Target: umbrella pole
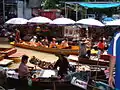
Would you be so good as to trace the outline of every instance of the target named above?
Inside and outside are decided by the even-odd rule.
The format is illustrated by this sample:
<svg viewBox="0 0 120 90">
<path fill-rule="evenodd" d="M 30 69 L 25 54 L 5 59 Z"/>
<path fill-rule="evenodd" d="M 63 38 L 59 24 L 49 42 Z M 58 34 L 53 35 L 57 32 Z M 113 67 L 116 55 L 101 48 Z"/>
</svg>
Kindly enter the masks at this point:
<svg viewBox="0 0 120 90">
<path fill-rule="evenodd" d="M 97 67 L 95 75 L 95 82 L 97 79 L 98 71 L 99 65 L 100 53 L 98 53 L 98 58 L 97 63 Z M 95 83 L 94 82 L 94 84 L 95 84 Z"/>
<path fill-rule="evenodd" d="M 79 31 L 79 43 L 78 41 L 79 45 L 79 51 L 78 62 L 78 68 L 80 66 L 80 62 L 79 62 L 81 54 L 81 50 L 80 49 L 81 45 L 80 36 L 80 29 Z"/>
<path fill-rule="evenodd" d="M 67 14 L 66 3 L 65 4 L 65 18 L 67 18 Z"/>
<path fill-rule="evenodd" d="M 87 32 L 85 33 L 87 34 L 87 38 L 89 38 L 89 31 L 87 30 L 89 30 L 87 26 L 86 29 Z"/>
<path fill-rule="evenodd" d="M 78 5 L 76 3 L 76 22 L 78 19 Z"/>
<path fill-rule="evenodd" d="M 1 1 L 3 2 L 3 22 L 5 22 L 5 0 Z"/>
</svg>

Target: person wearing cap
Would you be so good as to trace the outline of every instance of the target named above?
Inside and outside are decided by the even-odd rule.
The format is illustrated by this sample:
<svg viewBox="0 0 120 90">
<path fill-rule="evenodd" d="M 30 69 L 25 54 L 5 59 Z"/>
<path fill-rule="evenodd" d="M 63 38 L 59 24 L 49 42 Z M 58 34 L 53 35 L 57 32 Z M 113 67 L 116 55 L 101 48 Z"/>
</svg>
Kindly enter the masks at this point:
<svg viewBox="0 0 120 90">
<path fill-rule="evenodd" d="M 55 38 L 52 38 L 52 42 L 51 40 L 49 47 L 52 48 L 57 48 L 58 43 L 57 43 Z"/>
</svg>

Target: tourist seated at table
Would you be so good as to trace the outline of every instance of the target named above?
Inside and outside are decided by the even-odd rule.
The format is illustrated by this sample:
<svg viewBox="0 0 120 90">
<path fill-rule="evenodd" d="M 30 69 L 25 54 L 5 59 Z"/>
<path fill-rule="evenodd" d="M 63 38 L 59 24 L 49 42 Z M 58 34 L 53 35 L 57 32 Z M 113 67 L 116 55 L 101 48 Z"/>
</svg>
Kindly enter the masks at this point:
<svg viewBox="0 0 120 90">
<path fill-rule="evenodd" d="M 66 38 L 61 42 L 61 46 L 64 50 L 65 49 L 69 48 L 68 39 Z"/>
<path fill-rule="evenodd" d="M 58 43 L 57 43 L 55 38 L 52 38 L 52 42 L 51 40 L 49 47 L 52 48 L 57 48 Z"/>
</svg>

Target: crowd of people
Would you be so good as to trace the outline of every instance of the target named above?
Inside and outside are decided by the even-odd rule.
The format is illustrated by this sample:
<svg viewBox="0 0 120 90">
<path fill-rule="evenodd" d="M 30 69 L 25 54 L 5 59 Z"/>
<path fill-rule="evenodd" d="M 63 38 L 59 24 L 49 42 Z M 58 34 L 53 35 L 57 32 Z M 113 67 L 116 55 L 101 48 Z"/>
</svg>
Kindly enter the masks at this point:
<svg viewBox="0 0 120 90">
<path fill-rule="evenodd" d="M 112 58 L 111 60 L 112 64 L 109 64 L 112 66 L 110 66 L 111 68 L 110 69 L 111 71 L 109 79 L 109 83 L 112 88 L 113 86 L 112 82 L 114 82 L 114 79 L 112 74 L 114 65 L 115 65 L 115 61 L 117 61 L 117 63 L 118 63 L 119 63 L 118 61 L 119 55 L 118 55 L 114 54 L 117 52 L 117 54 L 119 53 L 115 47 L 114 49 L 116 49 L 116 52 L 114 51 L 113 50 L 113 45 L 114 47 L 113 43 L 109 45 L 109 43 L 107 42 L 111 40 L 105 40 L 107 39 L 104 37 L 99 37 L 99 41 L 95 41 L 90 38 L 83 38 L 79 41 L 80 43 L 80 57 L 86 57 L 90 58 L 90 56 L 94 53 L 92 52 L 93 50 L 97 51 L 97 54 L 104 54 L 106 53 L 107 55 L 107 50 L 108 50 L 108 54 L 113 55 L 111 56 L 116 56 L 114 57 L 110 57 Z M 57 42 L 56 38 L 52 38 L 52 39 L 50 42 L 47 37 L 43 38 L 39 40 L 38 41 L 38 37 L 35 35 L 32 37 L 30 41 L 26 43 L 27 42 L 22 41 L 21 37 L 20 36 L 20 32 L 17 28 L 15 31 L 15 33 L 6 33 L 9 34 L 9 40 L 11 41 L 15 41 L 16 43 L 27 44 L 31 46 L 36 46 L 34 47 L 41 46 L 48 48 L 48 47 L 51 48 L 70 48 L 69 42 L 68 38 L 64 38 L 64 40 L 59 43 Z M 62 77 L 64 77 L 64 74 L 68 73 L 67 72 L 67 70 L 69 66 L 68 62 L 64 56 L 65 55 L 61 55 L 60 57 L 59 55 L 59 59 L 56 63 L 56 64 L 50 66 L 50 69 L 57 69 L 57 67 L 60 67 L 59 72 L 58 74 Z M 24 77 L 24 75 L 22 76 L 20 75 L 25 74 L 25 78 L 27 74 L 29 77 L 29 71 L 26 65 L 28 58 L 27 56 L 23 56 L 22 61 L 20 65 L 19 70 L 20 78 L 23 77 Z M 119 88 L 120 88 L 119 85 L 119 81 L 116 79 L 115 79 L 117 84 L 116 87 Z M 2 31 L 4 35 L 5 30 L 3 28 Z M 118 73 L 117 78 L 119 78 L 119 73 L 118 71 L 117 75 Z M 63 69 L 63 64 L 66 64 L 64 68 Z M 119 64 L 117 64 L 117 70 L 119 70 L 118 67 L 118 65 Z M 120 44 L 117 42 L 115 43 L 118 43 L 117 46 Z M 21 70 L 21 67 L 24 67 L 24 69 L 22 68 Z M 119 39 L 119 38 L 120 37 L 116 38 Z M 108 49 L 108 45 L 109 47 L 109 49 Z M 61 69 L 62 67 L 62 71 Z"/>
<path fill-rule="evenodd" d="M 86 57 L 90 58 L 91 55 L 94 54 L 98 55 L 99 53 L 99 55 L 104 54 L 106 53 L 107 54 L 106 52 L 108 48 L 108 42 L 107 44 L 106 39 L 101 37 L 98 42 L 92 42 L 92 39 L 88 38 L 83 38 L 80 42 L 80 57 Z"/>
<path fill-rule="evenodd" d="M 33 36 L 33 39 L 32 37 L 30 41 L 26 43 L 25 41 L 22 41 L 19 43 L 24 44 L 29 44 L 31 46 L 35 46 L 36 47 L 40 46 L 48 48 L 63 48 L 61 49 L 65 48 L 63 49 L 69 48 L 69 46 L 68 39 L 66 38 L 62 41 L 60 42 L 62 43 L 58 43 L 56 39 L 57 38 L 52 38 L 52 39 L 50 42 L 47 37 L 44 38 L 40 40 L 37 40 L 37 36 Z"/>
</svg>

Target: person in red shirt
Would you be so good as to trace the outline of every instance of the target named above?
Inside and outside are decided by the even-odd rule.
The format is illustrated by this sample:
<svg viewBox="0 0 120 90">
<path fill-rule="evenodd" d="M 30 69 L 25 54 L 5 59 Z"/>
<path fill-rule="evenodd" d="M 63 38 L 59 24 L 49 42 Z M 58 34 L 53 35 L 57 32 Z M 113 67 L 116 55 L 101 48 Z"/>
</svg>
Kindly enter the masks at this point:
<svg viewBox="0 0 120 90">
<path fill-rule="evenodd" d="M 100 40 L 97 45 L 98 49 L 102 51 L 103 53 L 105 46 L 105 44 L 103 40 Z"/>
</svg>

